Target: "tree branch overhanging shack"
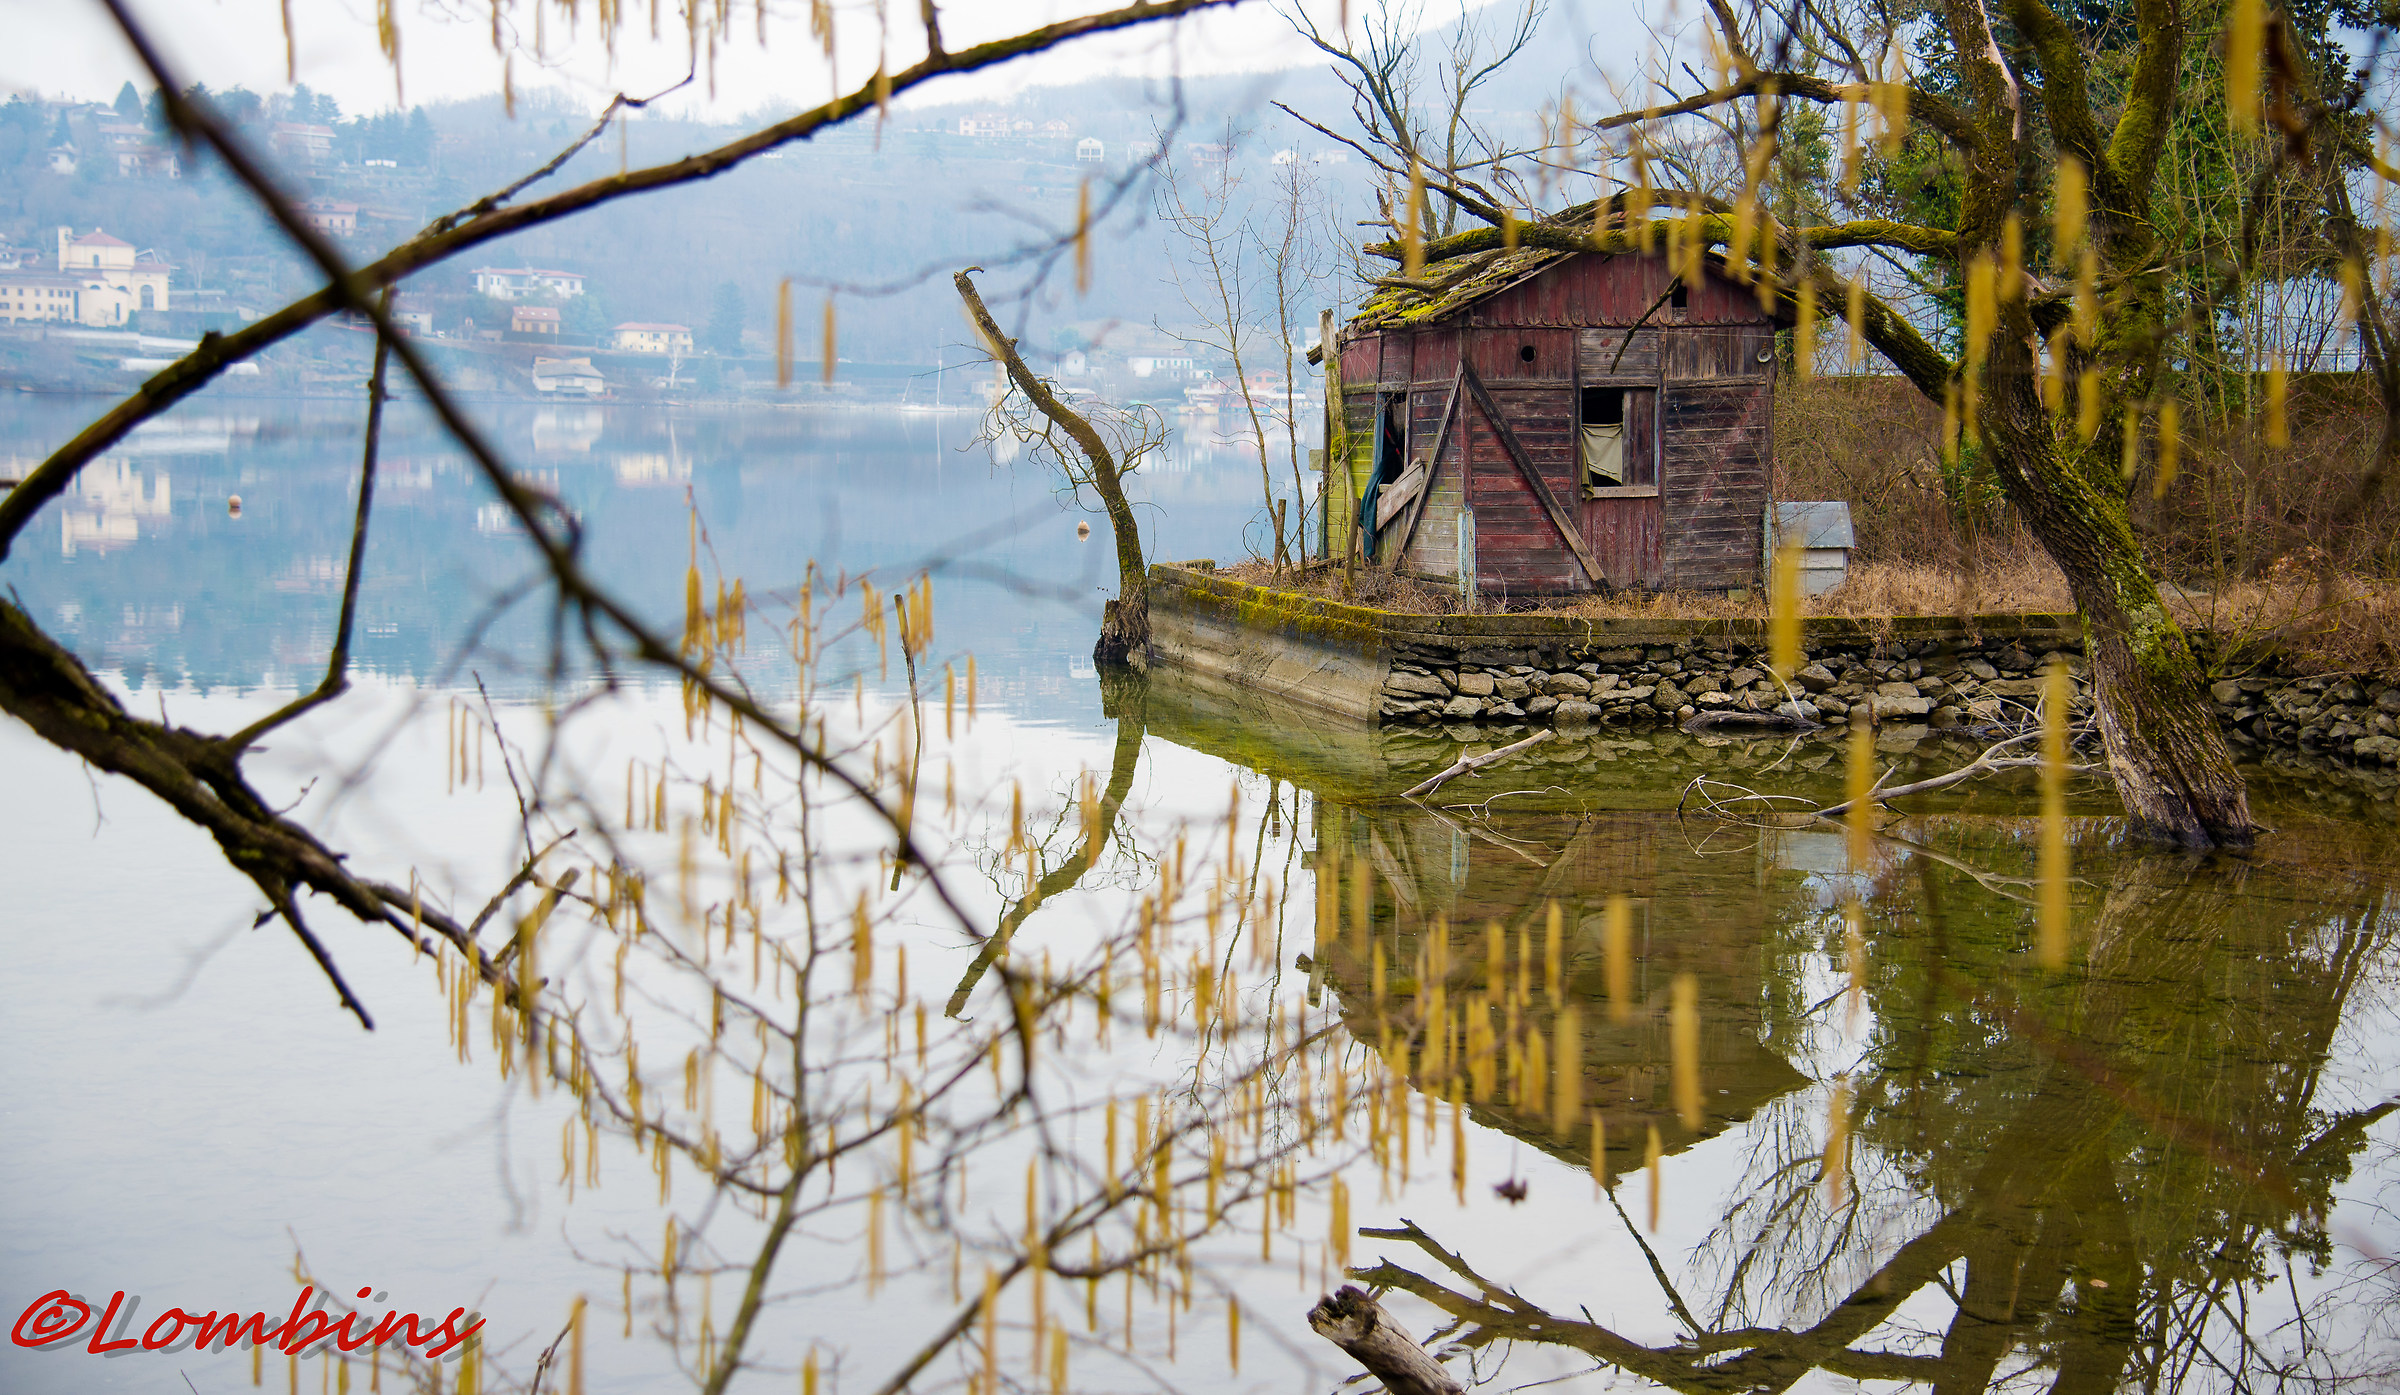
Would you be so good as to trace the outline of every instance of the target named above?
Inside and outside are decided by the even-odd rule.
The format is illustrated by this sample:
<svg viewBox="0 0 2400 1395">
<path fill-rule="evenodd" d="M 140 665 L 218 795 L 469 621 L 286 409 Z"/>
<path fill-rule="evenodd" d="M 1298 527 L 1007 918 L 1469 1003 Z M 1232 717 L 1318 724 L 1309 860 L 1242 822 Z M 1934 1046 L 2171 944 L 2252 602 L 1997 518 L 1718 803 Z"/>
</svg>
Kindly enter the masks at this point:
<svg viewBox="0 0 2400 1395">
<path fill-rule="evenodd" d="M 1521 248 L 1470 253 L 1429 264 L 1416 283 L 1387 281 L 1338 335 L 1338 372 L 1328 374 L 1324 553 L 1339 561 L 1356 545 L 1363 560 L 1418 578 L 1457 586 L 1463 561 L 1481 598 L 1556 595 L 1614 588 L 1724 590 L 1757 585 L 1762 569 L 1763 521 L 1774 483 L 1771 426 L 1777 330 L 1788 323 L 1788 300 L 1763 310 L 1753 289 L 1735 284 L 1712 255 L 1691 285 L 1660 255 Z"/>
</svg>

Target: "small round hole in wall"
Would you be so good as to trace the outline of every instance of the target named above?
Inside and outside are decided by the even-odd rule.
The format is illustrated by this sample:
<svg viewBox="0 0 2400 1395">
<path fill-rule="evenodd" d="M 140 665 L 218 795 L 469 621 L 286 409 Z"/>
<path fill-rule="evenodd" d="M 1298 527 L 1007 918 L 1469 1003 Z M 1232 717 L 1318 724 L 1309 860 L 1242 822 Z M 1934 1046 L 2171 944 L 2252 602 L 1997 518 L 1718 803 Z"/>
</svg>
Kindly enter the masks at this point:
<svg viewBox="0 0 2400 1395">
<path fill-rule="evenodd" d="M 1521 361 L 1528 363 L 1534 362 L 1536 358 L 1536 350 L 1532 344 L 1520 345 L 1519 354 Z"/>
</svg>

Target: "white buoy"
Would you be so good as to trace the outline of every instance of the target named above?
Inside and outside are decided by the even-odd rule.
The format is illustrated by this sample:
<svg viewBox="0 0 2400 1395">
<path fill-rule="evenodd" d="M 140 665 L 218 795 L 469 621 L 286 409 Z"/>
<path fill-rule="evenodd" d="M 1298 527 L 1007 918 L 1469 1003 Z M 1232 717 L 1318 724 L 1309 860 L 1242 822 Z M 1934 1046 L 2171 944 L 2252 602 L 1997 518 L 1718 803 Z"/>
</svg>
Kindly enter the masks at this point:
<svg viewBox="0 0 2400 1395">
<path fill-rule="evenodd" d="M 229 517 L 238 518 L 242 515 L 243 505 L 240 495 L 236 494 L 229 496 L 227 503 L 227 512 Z"/>
</svg>

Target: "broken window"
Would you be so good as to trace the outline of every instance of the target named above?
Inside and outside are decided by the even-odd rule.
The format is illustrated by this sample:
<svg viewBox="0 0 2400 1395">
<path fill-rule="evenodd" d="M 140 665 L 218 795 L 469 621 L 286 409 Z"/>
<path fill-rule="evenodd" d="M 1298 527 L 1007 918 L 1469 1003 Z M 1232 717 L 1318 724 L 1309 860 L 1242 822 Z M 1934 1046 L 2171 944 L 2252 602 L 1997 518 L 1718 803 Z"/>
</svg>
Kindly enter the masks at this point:
<svg viewBox="0 0 2400 1395">
<path fill-rule="evenodd" d="M 1581 394 L 1580 427 L 1580 450 L 1586 491 L 1625 485 L 1625 391 L 1614 388 L 1585 388 Z"/>
</svg>

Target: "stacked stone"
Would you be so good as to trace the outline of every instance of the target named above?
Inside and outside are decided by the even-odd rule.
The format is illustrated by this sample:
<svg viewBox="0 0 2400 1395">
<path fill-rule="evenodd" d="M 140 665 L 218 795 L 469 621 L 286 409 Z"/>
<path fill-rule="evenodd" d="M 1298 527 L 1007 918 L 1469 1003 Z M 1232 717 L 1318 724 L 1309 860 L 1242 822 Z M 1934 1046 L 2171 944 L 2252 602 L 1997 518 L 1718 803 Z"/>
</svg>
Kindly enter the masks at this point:
<svg viewBox="0 0 2400 1395">
<path fill-rule="evenodd" d="M 1788 698 L 1769 673 L 1761 650 L 1687 638 L 1668 644 L 1601 649 L 1519 650 L 1408 645 L 1399 651 L 1383 690 L 1381 713 L 1386 722 L 1644 726 L 1677 723 L 1709 711 L 1781 712 L 1835 725 L 1857 720 L 1934 728 L 2020 723 L 2031 715 L 2050 664 L 2065 663 L 2076 689 L 2075 716 L 2088 715 L 2088 665 L 2080 653 L 2032 650 L 2014 640 L 1969 646 L 1943 641 L 1810 648 Z M 2211 702 L 2240 743 L 2400 766 L 2400 675 L 2294 675 L 2264 670 L 2211 685 Z"/>
<path fill-rule="evenodd" d="M 2064 662 L 2073 676 L 2081 710 L 2086 663 L 2080 654 L 2029 651 L 2015 642 L 1963 647 L 1940 641 L 1810 649 L 1788 692 L 1771 676 L 1761 651 L 1686 638 L 1670 644 L 1590 650 L 1450 650 L 1413 644 L 1399 651 L 1384 687 L 1381 713 L 1386 721 L 1646 724 L 1683 721 L 1703 712 L 1785 713 L 1832 724 L 1865 719 L 1943 727 L 2010 720 L 2030 709 L 2049 663 Z"/>
<path fill-rule="evenodd" d="M 2238 740 L 2255 746 L 2297 749 L 2305 753 L 2337 755 L 2362 763 L 2400 764 L 2400 686 L 2389 674 L 2377 679 L 2360 675 L 2333 674 L 2296 677 L 2263 675 L 2217 681 L 2210 689 L 2211 700 Z"/>
</svg>

